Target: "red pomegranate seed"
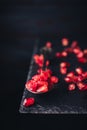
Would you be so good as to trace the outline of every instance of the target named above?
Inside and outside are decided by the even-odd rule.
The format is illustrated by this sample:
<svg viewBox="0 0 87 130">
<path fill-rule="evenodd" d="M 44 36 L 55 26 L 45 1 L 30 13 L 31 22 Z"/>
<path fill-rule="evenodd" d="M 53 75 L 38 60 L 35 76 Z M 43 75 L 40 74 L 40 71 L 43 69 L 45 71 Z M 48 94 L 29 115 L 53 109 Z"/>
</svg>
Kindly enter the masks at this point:
<svg viewBox="0 0 87 130">
<path fill-rule="evenodd" d="M 81 51 L 75 56 L 78 58 L 82 58 L 84 55 L 85 54 Z"/>
<path fill-rule="evenodd" d="M 64 80 L 68 83 L 72 82 L 71 78 L 70 77 L 66 77 Z"/>
<path fill-rule="evenodd" d="M 67 57 L 67 55 L 68 55 L 66 51 L 63 51 L 61 54 L 62 57 Z"/>
<path fill-rule="evenodd" d="M 62 41 L 62 45 L 64 46 L 68 46 L 69 42 L 70 41 L 66 38 L 64 38 L 60 41 Z"/>
<path fill-rule="evenodd" d="M 77 54 L 81 51 L 80 48 L 74 48 L 73 51 L 76 55 Z"/>
<path fill-rule="evenodd" d="M 68 67 L 71 65 L 67 62 L 61 62 L 60 65 L 61 68 Z"/>
<path fill-rule="evenodd" d="M 72 78 L 74 76 L 74 72 L 71 72 L 67 74 L 67 78 L 68 77 Z"/>
<path fill-rule="evenodd" d="M 86 80 L 87 76 L 87 72 L 83 72 L 82 74 L 83 78 L 85 78 Z"/>
<path fill-rule="evenodd" d="M 60 69 L 60 73 L 62 74 L 66 74 L 67 72 L 67 68 L 65 67 L 61 68 Z"/>
<path fill-rule="evenodd" d="M 78 44 L 77 41 L 73 41 L 71 45 L 71 48 L 76 48 Z"/>
<path fill-rule="evenodd" d="M 74 70 L 78 73 L 77 74 L 81 75 L 83 72 L 82 68 L 80 67 L 78 68 L 77 68 Z"/>
<path fill-rule="evenodd" d="M 87 90 L 87 84 L 85 84 L 85 86 L 80 90 Z"/>
<path fill-rule="evenodd" d="M 26 107 L 32 106 L 35 102 L 35 100 L 32 96 L 31 98 L 28 98 L 24 99 L 23 105 Z"/>
<path fill-rule="evenodd" d="M 42 85 L 44 86 L 40 86 L 37 90 L 37 92 L 41 92 L 44 93 L 48 91 L 48 89 L 47 85 Z"/>
<path fill-rule="evenodd" d="M 80 74 L 77 78 L 77 80 L 81 82 L 83 80 L 83 76 L 81 75 Z"/>
<path fill-rule="evenodd" d="M 52 47 L 52 43 L 51 42 L 47 42 L 46 45 L 47 48 L 51 48 Z"/>
<path fill-rule="evenodd" d="M 82 52 L 85 54 L 87 54 L 87 49 L 86 49 Z"/>
<path fill-rule="evenodd" d="M 68 88 L 70 91 L 75 90 L 75 86 L 76 88 L 75 84 L 71 83 L 73 84 L 69 84 L 69 88 Z"/>
<path fill-rule="evenodd" d="M 37 82 L 33 81 L 35 80 L 29 80 L 31 81 L 27 81 L 25 85 L 25 86 L 27 89 L 27 90 L 35 92 L 37 89 Z"/>
<path fill-rule="evenodd" d="M 78 58 L 78 62 L 82 63 L 86 63 L 87 61 L 83 56 L 82 58 Z"/>
<path fill-rule="evenodd" d="M 51 82 L 54 83 L 58 83 L 59 79 L 55 76 L 52 76 L 51 78 Z"/>
<path fill-rule="evenodd" d="M 48 59 L 46 62 L 46 66 L 49 66 L 50 62 Z"/>
<path fill-rule="evenodd" d="M 80 82 L 78 83 L 77 84 L 78 87 L 81 91 L 85 86 L 85 84 L 81 82 Z"/>
<path fill-rule="evenodd" d="M 58 52 L 54 55 L 58 58 L 61 58 L 62 56 L 60 52 Z"/>
</svg>

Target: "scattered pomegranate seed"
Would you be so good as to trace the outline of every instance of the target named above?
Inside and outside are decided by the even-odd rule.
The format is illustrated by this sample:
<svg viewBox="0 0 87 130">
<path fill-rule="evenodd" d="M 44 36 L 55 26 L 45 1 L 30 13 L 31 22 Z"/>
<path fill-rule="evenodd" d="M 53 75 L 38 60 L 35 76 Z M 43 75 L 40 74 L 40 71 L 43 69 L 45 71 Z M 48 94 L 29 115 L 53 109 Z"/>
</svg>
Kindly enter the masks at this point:
<svg viewBox="0 0 87 130">
<path fill-rule="evenodd" d="M 51 42 L 47 42 L 46 45 L 47 48 L 51 48 L 52 47 L 52 43 Z"/>
<path fill-rule="evenodd" d="M 85 54 L 81 51 L 75 56 L 78 58 L 82 58 L 84 55 Z"/>
<path fill-rule="evenodd" d="M 77 41 L 73 41 L 71 45 L 71 48 L 76 48 L 78 44 Z"/>
<path fill-rule="evenodd" d="M 62 45 L 64 46 L 68 46 L 69 42 L 70 41 L 66 38 L 64 38 L 60 41 L 62 41 Z"/>
<path fill-rule="evenodd" d="M 87 54 L 87 49 L 86 49 L 82 52 L 85 54 Z"/>
<path fill-rule="evenodd" d="M 61 54 L 62 57 L 67 57 L 67 55 L 68 55 L 66 51 L 63 51 Z"/>
<path fill-rule="evenodd" d="M 67 74 L 67 78 L 68 77 L 72 78 L 74 76 L 74 72 L 70 72 Z"/>
<path fill-rule="evenodd" d="M 44 85 L 40 87 L 37 89 L 37 92 L 43 92 L 44 93 L 48 91 L 48 86 L 46 85 Z"/>
<path fill-rule="evenodd" d="M 78 58 L 78 62 L 82 63 L 86 63 L 87 61 L 83 56 L 82 58 Z"/>
<path fill-rule="evenodd" d="M 69 84 L 69 88 L 68 88 L 70 91 L 75 90 L 75 86 L 76 88 L 75 84 L 71 83 L 73 84 Z"/>
<path fill-rule="evenodd" d="M 54 55 L 58 58 L 61 58 L 62 56 L 60 52 L 58 52 Z"/>
<path fill-rule="evenodd" d="M 64 80 L 68 83 L 72 82 L 71 78 L 69 77 L 65 77 Z"/>
<path fill-rule="evenodd" d="M 58 83 L 59 79 L 57 77 L 53 76 L 51 78 L 51 82 L 56 83 Z"/>
<path fill-rule="evenodd" d="M 61 68 L 60 69 L 60 73 L 62 74 L 66 74 L 67 72 L 67 68 L 65 67 Z"/>
<path fill-rule="evenodd" d="M 80 91 L 81 90 L 85 87 L 85 84 L 81 82 L 80 82 L 78 83 L 77 84 L 77 85 Z"/>
<path fill-rule="evenodd" d="M 81 51 L 79 47 L 76 48 L 74 48 L 73 51 L 75 54 L 81 53 L 79 52 Z"/>
<path fill-rule="evenodd" d="M 83 72 L 82 68 L 80 67 L 78 68 L 77 68 L 74 70 L 78 73 L 77 74 L 81 75 Z"/>
<path fill-rule="evenodd" d="M 68 67 L 71 65 L 67 62 L 61 62 L 60 65 L 61 68 Z"/>
<path fill-rule="evenodd" d="M 32 96 L 31 98 L 28 98 L 24 99 L 23 105 L 26 107 L 32 106 L 35 102 L 35 100 Z"/>
<path fill-rule="evenodd" d="M 46 62 L 46 66 L 49 66 L 50 62 L 48 59 Z"/>
</svg>

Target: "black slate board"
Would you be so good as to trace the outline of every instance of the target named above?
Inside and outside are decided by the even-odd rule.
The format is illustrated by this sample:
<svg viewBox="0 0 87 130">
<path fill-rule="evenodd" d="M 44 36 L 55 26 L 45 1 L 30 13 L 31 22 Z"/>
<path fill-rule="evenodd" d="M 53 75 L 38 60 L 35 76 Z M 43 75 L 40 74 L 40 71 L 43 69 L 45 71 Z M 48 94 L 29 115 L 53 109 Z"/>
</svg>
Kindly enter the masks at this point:
<svg viewBox="0 0 87 130">
<path fill-rule="evenodd" d="M 67 85 L 63 80 L 63 76 L 60 75 L 58 71 L 59 63 L 62 61 L 64 61 L 64 59 L 57 60 L 55 59 L 49 59 L 51 60 L 51 64 L 50 67 L 54 73 L 54 74 L 60 78 L 60 82 L 55 89 L 47 93 L 43 94 L 36 95 L 38 94 L 33 94 L 30 92 L 25 88 L 24 89 L 23 95 L 20 106 L 19 111 L 21 113 L 27 113 L 40 114 L 44 113 L 42 114 L 87 114 L 87 91 L 82 92 L 77 89 L 74 91 L 68 91 L 67 86 Z M 37 45 L 34 47 L 34 51 L 31 60 L 32 58 L 31 62 L 27 78 L 27 80 L 31 79 L 31 77 L 35 74 L 37 70 L 37 66 L 35 64 L 33 60 L 33 56 L 34 54 L 39 52 L 40 48 L 44 45 L 45 41 L 41 41 L 39 45 Z M 78 63 L 74 56 L 72 55 L 70 55 L 66 60 L 70 62 L 71 63 L 71 67 L 68 69 L 74 69 L 76 67 L 81 66 L 85 71 L 87 68 L 87 64 L 82 65 Z M 27 107 L 27 108 L 23 106 L 23 102 L 25 98 L 29 98 L 27 97 L 35 97 L 35 101 L 36 101 L 34 105 L 30 107 Z M 53 52 L 54 54 L 56 50 L 61 51 L 63 47 L 61 46 L 60 41 L 58 44 L 58 41 L 55 41 L 53 44 L 53 48 L 54 52 Z M 82 46 L 83 48 L 86 46 Z M 52 66 L 56 65 L 55 66 L 55 67 Z"/>
</svg>

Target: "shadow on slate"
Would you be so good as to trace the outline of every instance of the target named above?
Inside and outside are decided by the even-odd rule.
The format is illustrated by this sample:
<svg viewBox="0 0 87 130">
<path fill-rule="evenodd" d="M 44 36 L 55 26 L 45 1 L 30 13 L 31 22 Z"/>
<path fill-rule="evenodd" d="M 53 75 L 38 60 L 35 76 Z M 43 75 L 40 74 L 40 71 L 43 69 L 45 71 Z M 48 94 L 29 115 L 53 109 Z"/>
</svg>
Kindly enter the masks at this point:
<svg viewBox="0 0 87 130">
<path fill-rule="evenodd" d="M 63 77 L 59 72 L 59 63 L 65 59 L 60 60 L 61 59 L 57 60 L 52 58 L 50 58 L 51 62 L 50 66 L 49 66 L 52 71 L 53 71 L 54 75 L 58 76 L 60 80 L 60 81 L 56 87 L 51 91 L 47 93 L 43 94 L 38 94 L 40 95 L 33 94 L 30 92 L 25 88 L 24 89 L 23 95 L 20 106 L 19 111 L 21 113 L 25 113 L 42 114 L 87 114 L 87 91 L 82 92 L 77 89 L 74 91 L 68 91 L 68 85 L 64 82 Z M 75 56 L 71 55 L 69 57 L 64 60 L 71 63 L 71 68 L 70 66 L 69 71 L 73 69 L 80 66 L 85 70 L 86 70 L 87 66 L 87 64 L 81 65 L 83 64 L 79 64 L 75 58 Z M 31 79 L 31 78 L 35 73 L 36 75 L 37 69 L 37 64 L 36 66 L 33 59 L 33 55 L 31 59 L 31 61 L 30 68 L 28 73 L 27 80 Z M 60 51 L 61 51 L 63 47 L 62 47 L 58 38 L 54 38 L 56 39 L 52 40 L 53 46 L 53 51 L 52 55 L 54 55 L 57 50 Z M 27 108 L 23 106 L 23 102 L 25 98 L 29 98 L 27 97 L 34 97 L 36 102 L 33 106 Z M 42 44 L 40 44 L 35 47 L 34 50 L 33 54 L 41 52 L 40 51 L 40 49 L 44 44 L 45 46 L 46 38 L 44 42 L 44 40 L 42 40 L 38 42 Z M 85 48 L 85 46 L 82 47 Z"/>
</svg>

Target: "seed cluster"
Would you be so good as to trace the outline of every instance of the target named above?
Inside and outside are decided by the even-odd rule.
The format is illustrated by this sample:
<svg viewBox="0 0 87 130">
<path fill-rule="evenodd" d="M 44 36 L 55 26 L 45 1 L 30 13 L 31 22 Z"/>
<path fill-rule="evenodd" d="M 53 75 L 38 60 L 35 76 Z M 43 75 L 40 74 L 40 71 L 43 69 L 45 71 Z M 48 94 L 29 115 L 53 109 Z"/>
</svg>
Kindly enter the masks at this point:
<svg viewBox="0 0 87 130">
<path fill-rule="evenodd" d="M 49 54 L 51 53 L 52 55 L 52 43 L 48 41 L 44 47 L 42 47 L 42 53 L 38 54 L 35 54 L 33 57 L 35 63 L 38 67 L 37 73 L 30 79 L 32 80 L 28 80 L 25 85 L 26 89 L 31 92 L 36 94 L 45 93 L 54 88 L 54 84 L 59 83 L 59 77 L 54 75 L 51 69 L 49 68 L 50 64 L 50 59 L 46 57 L 49 52 Z M 69 67 L 72 65 L 70 63 L 64 60 L 64 61 L 61 62 L 59 66 L 59 71 L 61 75 L 63 75 L 64 80 L 67 84 L 68 90 L 71 91 L 76 89 L 77 88 L 82 91 L 85 90 L 87 90 L 87 71 L 84 71 L 81 66 L 78 67 L 71 71 L 69 71 Z M 67 57 L 71 54 L 73 54 L 79 63 L 83 64 L 87 63 L 87 49 L 82 50 L 80 46 L 79 46 L 77 41 L 73 41 L 69 47 L 69 39 L 67 38 L 63 38 L 61 41 L 63 47 L 64 47 L 63 51 L 59 52 L 55 52 L 55 58 L 58 59 L 62 58 L 63 59 Z M 29 97 L 31 98 L 24 99 L 23 105 L 26 107 L 33 105 L 35 103 L 35 99 L 33 97 Z"/>
</svg>

